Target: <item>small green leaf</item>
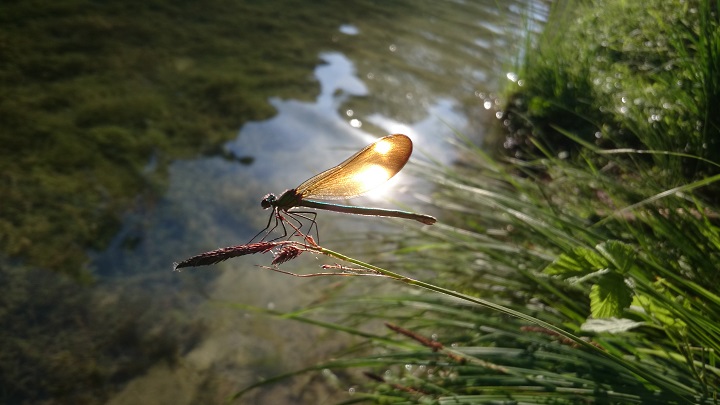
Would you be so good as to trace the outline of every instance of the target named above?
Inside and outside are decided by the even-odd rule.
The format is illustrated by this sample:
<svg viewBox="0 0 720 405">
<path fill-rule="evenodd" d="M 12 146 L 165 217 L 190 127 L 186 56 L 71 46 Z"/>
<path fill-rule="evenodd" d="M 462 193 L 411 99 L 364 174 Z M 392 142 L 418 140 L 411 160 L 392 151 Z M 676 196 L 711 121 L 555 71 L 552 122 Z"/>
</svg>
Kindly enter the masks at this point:
<svg viewBox="0 0 720 405">
<path fill-rule="evenodd" d="M 609 240 L 597 245 L 596 249 L 603 257 L 605 259 L 613 265 L 615 270 L 620 274 L 626 274 L 633 265 L 636 256 L 635 251 L 631 245 L 615 240 Z"/>
<path fill-rule="evenodd" d="M 581 247 L 577 247 L 569 253 L 562 254 L 552 263 L 544 269 L 544 273 L 551 275 L 560 275 L 577 276 L 583 274 L 587 274 L 607 267 L 608 263 L 597 253 L 593 250 Z"/>
<path fill-rule="evenodd" d="M 616 273 L 609 273 L 602 277 L 597 284 L 593 285 L 591 289 L 590 296 L 591 313 L 593 318 L 605 318 L 620 317 L 625 309 L 628 308 L 632 301 L 632 294 L 630 289 L 625 285 L 623 277 Z"/>
</svg>

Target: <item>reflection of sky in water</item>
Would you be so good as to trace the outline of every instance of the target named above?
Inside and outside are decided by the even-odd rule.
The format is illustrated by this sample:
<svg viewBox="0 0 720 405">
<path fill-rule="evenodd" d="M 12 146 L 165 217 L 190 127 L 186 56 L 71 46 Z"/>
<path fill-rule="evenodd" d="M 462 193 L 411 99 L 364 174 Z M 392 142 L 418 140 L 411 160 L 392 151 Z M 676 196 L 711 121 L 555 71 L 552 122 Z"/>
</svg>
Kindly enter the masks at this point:
<svg viewBox="0 0 720 405">
<path fill-rule="evenodd" d="M 276 116 L 265 121 L 247 123 L 242 129 L 237 139 L 227 144 L 227 148 L 237 156 L 255 156 L 255 162 L 249 167 L 238 167 L 239 175 L 262 180 L 266 188 L 262 193 L 272 192 L 279 193 L 285 189 L 294 187 L 314 174 L 336 164 L 372 139 L 359 130 L 351 127 L 337 111 L 341 103 L 349 96 L 362 96 L 367 94 L 367 88 L 354 74 L 352 65 L 344 56 L 334 53 L 321 56 L 327 63 L 316 68 L 315 74 L 320 84 L 321 92 L 316 101 L 311 103 L 294 100 L 281 100 L 274 98 L 269 100 L 278 112 Z M 332 150 L 341 146 L 345 151 Z"/>
<path fill-rule="evenodd" d="M 308 178 L 339 163 L 377 138 L 349 124 L 351 118 L 337 112 L 347 97 L 367 95 L 366 87 L 356 76 L 352 63 L 340 53 L 327 53 L 320 56 L 327 63 L 316 68 L 315 75 L 320 83 L 321 93 L 314 103 L 275 99 L 271 101 L 278 111 L 276 116 L 266 121 L 250 123 L 243 127 L 236 141 L 228 143 L 227 147 L 237 156 L 256 156 L 256 161 L 249 167 L 238 167 L 239 175 L 261 181 L 263 189 L 253 192 L 256 199 L 268 192 L 278 194 L 286 189 L 295 187 Z M 449 100 L 441 100 L 438 104 L 430 106 L 428 118 L 416 123 L 405 124 L 381 115 L 366 117 L 367 121 L 384 130 L 383 134 L 404 133 L 413 139 L 415 147 L 413 159 L 420 157 L 423 150 L 433 150 L 436 158 L 444 163 L 450 163 L 452 150 L 444 144 L 444 139 L 451 135 L 451 130 L 440 118 L 452 125 L 461 127 L 466 124 L 464 118 L 453 112 L 453 103 Z M 393 183 L 411 181 L 402 173 L 393 179 Z M 331 221 L 334 214 L 322 213 L 322 222 Z M 398 192 L 386 196 L 393 199 L 402 199 Z M 361 203 L 363 197 L 353 199 L 352 203 Z"/>
<path fill-rule="evenodd" d="M 339 31 L 344 34 L 349 35 L 358 35 L 359 33 L 359 29 L 353 25 L 349 24 L 344 24 L 339 27 Z"/>
<path fill-rule="evenodd" d="M 224 246 L 244 243 L 265 226 L 270 213 L 259 206 L 263 195 L 271 192 L 278 195 L 286 189 L 295 187 L 308 178 L 339 163 L 377 138 L 350 125 L 347 113 L 338 113 L 341 106 L 348 97 L 367 95 L 367 87 L 357 78 L 353 64 L 341 53 L 325 53 L 320 56 L 326 62 L 315 69 L 315 75 L 320 84 L 321 91 L 315 102 L 270 99 L 278 113 L 268 120 L 246 123 L 235 140 L 227 143 L 226 149 L 237 157 L 253 156 L 253 164 L 244 165 L 232 160 L 212 157 L 174 162 L 170 169 L 170 186 L 164 198 L 156 209 L 127 216 L 124 227 L 108 250 L 94 257 L 100 274 L 125 273 L 144 268 L 167 272 L 172 262 L 202 251 Z M 416 123 L 402 123 L 380 114 L 351 118 L 363 120 L 389 133 L 404 133 L 412 138 L 415 146 L 411 162 L 432 151 L 433 157 L 443 163 L 451 163 L 453 150 L 444 142 L 452 133 L 452 128 L 463 130 L 466 119 L 455 110 L 455 101 L 442 99 L 428 107 L 428 117 Z M 351 204 L 393 207 L 398 201 L 418 210 L 422 209 L 406 190 L 431 191 L 426 181 L 408 176 L 406 169 L 370 196 L 354 198 Z M 378 220 L 352 216 L 341 220 L 353 228 L 370 230 Z M 340 214 L 322 212 L 319 216 L 321 230 L 339 219 Z M 132 249 L 127 249 L 128 241 L 135 241 Z"/>
</svg>

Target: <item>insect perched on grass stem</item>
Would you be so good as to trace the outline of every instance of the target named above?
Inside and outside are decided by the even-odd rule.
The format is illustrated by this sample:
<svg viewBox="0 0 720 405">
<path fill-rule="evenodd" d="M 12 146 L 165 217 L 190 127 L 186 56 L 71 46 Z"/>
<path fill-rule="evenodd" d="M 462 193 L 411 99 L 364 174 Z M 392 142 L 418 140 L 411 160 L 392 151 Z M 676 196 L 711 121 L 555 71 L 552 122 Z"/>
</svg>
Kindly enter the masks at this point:
<svg viewBox="0 0 720 405">
<path fill-rule="evenodd" d="M 379 139 L 356 153 L 338 165 L 307 180 L 294 189 L 285 190 L 278 198 L 273 194 L 266 195 L 260 205 L 265 209 L 272 209 L 272 213 L 265 228 L 256 235 L 251 241 L 264 233 L 263 239 L 280 224 L 287 234 L 283 222 L 287 220 L 282 213 L 287 213 L 290 217 L 299 217 L 312 221 L 309 232 L 315 224 L 316 213 L 312 211 L 298 211 L 297 207 L 313 208 L 351 214 L 403 218 L 415 220 L 425 224 L 432 224 L 437 221 L 433 216 L 404 211 L 378 208 L 342 205 L 310 200 L 310 199 L 333 200 L 347 199 L 361 195 L 386 182 L 404 167 L 412 153 L 413 146 L 410 138 L 402 134 L 392 134 Z M 274 218 L 275 226 L 269 228 Z"/>
</svg>

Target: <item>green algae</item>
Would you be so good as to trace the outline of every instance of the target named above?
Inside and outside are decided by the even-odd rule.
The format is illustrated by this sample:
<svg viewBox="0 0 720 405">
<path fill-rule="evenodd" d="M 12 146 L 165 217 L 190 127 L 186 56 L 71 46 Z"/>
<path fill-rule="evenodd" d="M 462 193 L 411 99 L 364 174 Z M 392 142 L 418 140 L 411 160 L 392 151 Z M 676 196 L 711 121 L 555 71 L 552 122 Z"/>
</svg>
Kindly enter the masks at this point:
<svg viewBox="0 0 720 405">
<path fill-rule="evenodd" d="M 207 2 L 121 1 L 97 2 L 86 0 L 56 2 L 3 2 L 0 6 L 0 140 L 0 168 L 4 202 L 0 206 L 0 248 L 8 257 L 21 259 L 23 263 L 86 278 L 87 248 L 102 249 L 117 229 L 120 215 L 140 199 L 153 200 L 161 194 L 166 180 L 165 167 L 171 160 L 215 150 L 220 143 L 234 137 L 244 122 L 272 117 L 275 109 L 266 101 L 271 95 L 310 101 L 319 91 L 311 73 L 318 62 L 319 52 L 332 46 L 337 27 L 349 19 L 372 18 L 383 11 L 369 1 L 341 7 L 329 7 L 327 2 L 304 3 L 296 1 L 276 3 L 215 0 Z M 157 168 L 150 173 L 145 169 L 152 158 Z"/>
</svg>

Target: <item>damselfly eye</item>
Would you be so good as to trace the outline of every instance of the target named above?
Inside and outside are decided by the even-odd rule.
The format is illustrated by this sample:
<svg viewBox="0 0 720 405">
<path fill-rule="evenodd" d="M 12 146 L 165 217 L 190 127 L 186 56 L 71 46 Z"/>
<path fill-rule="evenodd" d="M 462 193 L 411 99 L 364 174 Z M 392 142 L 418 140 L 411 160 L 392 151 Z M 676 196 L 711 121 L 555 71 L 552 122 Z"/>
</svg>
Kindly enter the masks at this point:
<svg viewBox="0 0 720 405">
<path fill-rule="evenodd" d="M 276 198 L 273 194 L 269 194 L 265 196 L 261 202 L 261 206 L 263 209 L 267 209 L 271 207 L 273 202 L 277 199 Z"/>
</svg>

